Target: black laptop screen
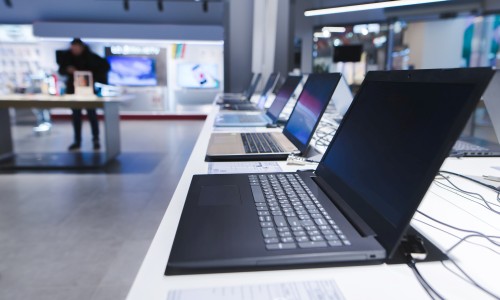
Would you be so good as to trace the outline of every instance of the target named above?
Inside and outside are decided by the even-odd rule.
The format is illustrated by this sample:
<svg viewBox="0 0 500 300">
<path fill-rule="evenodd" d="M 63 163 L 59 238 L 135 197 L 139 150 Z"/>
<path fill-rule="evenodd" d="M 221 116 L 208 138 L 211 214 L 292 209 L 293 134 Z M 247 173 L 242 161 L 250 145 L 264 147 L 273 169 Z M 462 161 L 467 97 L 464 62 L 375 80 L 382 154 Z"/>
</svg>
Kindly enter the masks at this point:
<svg viewBox="0 0 500 300">
<path fill-rule="evenodd" d="M 286 125 L 283 132 L 287 138 L 291 140 L 300 151 L 305 151 L 316 128 L 320 118 L 327 106 L 341 77 L 339 73 L 332 73 L 328 74 L 311 74 L 308 78 Z"/>
<path fill-rule="evenodd" d="M 471 84 L 408 82 L 378 82 L 366 80 L 344 121 L 336 134 L 317 171 L 317 175 L 327 182 L 368 224 L 378 232 L 386 233 L 381 242 L 384 246 L 397 242 L 399 236 L 393 236 L 395 228 L 406 227 L 420 202 L 443 158 L 440 153 L 446 152 L 447 143 L 451 146 L 450 136 L 465 107 L 470 106 L 471 96 L 477 85 Z"/>
<path fill-rule="evenodd" d="M 272 104 L 269 108 L 267 112 L 267 116 L 275 123 L 278 119 L 281 113 L 296 89 L 302 78 L 301 76 L 288 76 L 283 86 L 279 90 Z"/>
</svg>

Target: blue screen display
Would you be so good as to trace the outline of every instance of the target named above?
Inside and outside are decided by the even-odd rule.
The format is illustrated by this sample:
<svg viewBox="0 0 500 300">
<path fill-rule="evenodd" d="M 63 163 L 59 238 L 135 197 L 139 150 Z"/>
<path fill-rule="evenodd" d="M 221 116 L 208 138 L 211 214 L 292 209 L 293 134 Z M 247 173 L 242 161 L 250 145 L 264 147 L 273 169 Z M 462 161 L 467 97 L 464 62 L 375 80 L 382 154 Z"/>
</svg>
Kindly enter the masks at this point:
<svg viewBox="0 0 500 300">
<path fill-rule="evenodd" d="M 284 108 L 300 82 L 302 78 L 301 76 L 289 76 L 283 85 L 278 92 L 272 104 L 267 111 L 267 115 L 274 120 L 274 121 L 278 119 L 280 114 Z"/>
<path fill-rule="evenodd" d="M 287 131 L 291 134 L 303 145 L 307 146 L 312 136 L 321 115 L 328 104 L 337 85 L 340 77 L 338 74 L 310 74 L 300 95 L 296 105 L 285 127 L 284 131 Z"/>
<path fill-rule="evenodd" d="M 124 56 L 109 56 L 107 59 L 110 65 L 110 70 L 108 74 L 108 81 L 110 85 L 125 86 L 157 86 L 156 63 L 154 59 L 146 57 Z"/>
</svg>

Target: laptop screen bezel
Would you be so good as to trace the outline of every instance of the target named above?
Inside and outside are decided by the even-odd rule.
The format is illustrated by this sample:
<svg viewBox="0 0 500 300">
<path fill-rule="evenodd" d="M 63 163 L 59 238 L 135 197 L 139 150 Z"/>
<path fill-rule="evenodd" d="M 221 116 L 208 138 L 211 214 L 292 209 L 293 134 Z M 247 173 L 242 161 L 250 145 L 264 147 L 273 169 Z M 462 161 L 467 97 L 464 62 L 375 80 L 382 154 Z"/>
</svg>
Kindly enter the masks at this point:
<svg viewBox="0 0 500 300">
<path fill-rule="evenodd" d="M 320 74 L 313 74 L 309 75 L 300 94 L 292 112 L 285 125 L 283 131 L 283 133 L 292 144 L 302 153 L 306 151 L 320 121 L 320 120 L 324 113 L 338 84 L 342 77 L 341 73 L 322 73 Z M 306 91 L 311 79 L 314 80 L 314 77 L 319 77 L 322 76 L 330 76 L 332 81 L 331 83 L 333 88 L 332 92 L 327 100 L 323 106 L 321 111 L 314 125 L 306 143 L 303 144 L 292 132 L 287 129 L 288 124 L 292 118 L 295 110 L 301 99 Z"/>
<path fill-rule="evenodd" d="M 275 98 L 273 103 L 270 108 L 266 111 L 266 114 L 273 123 L 276 123 L 279 118 L 279 116 L 290 100 L 291 98 L 294 94 L 302 79 L 302 76 L 288 76 L 287 78 L 280 89 L 276 94 L 276 98 Z M 274 105 L 278 105 L 276 101 L 278 97 L 282 90 L 282 89 L 287 88 L 288 84 L 291 86 L 291 85 L 295 83 L 293 89 L 288 97 L 288 98 L 283 104 L 279 104 L 282 106 L 279 110 L 279 112 L 275 117 L 275 115 L 271 113 L 271 109 Z"/>
<path fill-rule="evenodd" d="M 350 116 L 360 101 L 365 101 L 361 97 L 371 97 L 364 94 L 367 82 L 416 82 L 423 83 L 427 82 L 475 84 L 469 97 L 466 101 L 454 123 L 446 141 L 442 145 L 436 154 L 434 161 L 429 166 L 425 179 L 414 193 L 416 201 L 416 206 L 412 208 L 411 213 L 403 216 L 399 226 L 394 226 L 385 218 L 368 204 L 363 208 L 364 212 L 357 211 L 352 207 L 353 211 L 376 233 L 376 238 L 386 250 L 389 257 L 393 255 L 402 237 L 406 231 L 414 214 L 430 186 L 441 165 L 448 155 L 458 137 L 492 76 L 493 71 L 488 68 L 465 69 L 402 71 L 394 71 L 390 72 L 378 71 L 368 72 L 359 91 L 353 101 L 317 168 L 314 174 L 327 184 L 327 188 L 335 191 L 336 197 L 340 197 L 341 202 L 349 204 L 349 199 L 361 198 L 354 193 L 348 191 L 353 190 L 334 178 L 336 177 L 325 165 L 324 161 L 328 155 L 336 155 L 330 151 L 339 135 L 341 135 L 344 125 L 349 122 Z M 330 195 L 334 203 L 336 200 Z"/>
</svg>

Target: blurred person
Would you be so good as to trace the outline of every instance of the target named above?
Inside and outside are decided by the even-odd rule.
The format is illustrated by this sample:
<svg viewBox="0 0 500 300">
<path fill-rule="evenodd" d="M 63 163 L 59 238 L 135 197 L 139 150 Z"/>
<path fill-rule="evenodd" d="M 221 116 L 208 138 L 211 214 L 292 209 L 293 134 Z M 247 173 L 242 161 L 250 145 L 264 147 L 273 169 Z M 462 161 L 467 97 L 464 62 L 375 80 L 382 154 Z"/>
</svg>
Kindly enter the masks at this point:
<svg viewBox="0 0 500 300">
<path fill-rule="evenodd" d="M 110 68 L 107 60 L 92 52 L 88 46 L 79 38 L 75 38 L 70 44 L 70 48 L 62 53 L 58 61 L 60 74 L 67 76 L 66 83 L 66 93 L 70 94 L 74 94 L 75 90 L 74 83 L 74 71 L 91 71 L 95 82 L 107 84 L 107 74 Z M 72 109 L 72 120 L 74 132 L 74 142 L 69 146 L 68 151 L 80 150 L 82 138 L 82 109 Z M 86 109 L 87 115 L 91 126 L 93 147 L 96 150 L 100 149 L 99 132 L 99 126 L 97 116 L 96 109 Z"/>
</svg>

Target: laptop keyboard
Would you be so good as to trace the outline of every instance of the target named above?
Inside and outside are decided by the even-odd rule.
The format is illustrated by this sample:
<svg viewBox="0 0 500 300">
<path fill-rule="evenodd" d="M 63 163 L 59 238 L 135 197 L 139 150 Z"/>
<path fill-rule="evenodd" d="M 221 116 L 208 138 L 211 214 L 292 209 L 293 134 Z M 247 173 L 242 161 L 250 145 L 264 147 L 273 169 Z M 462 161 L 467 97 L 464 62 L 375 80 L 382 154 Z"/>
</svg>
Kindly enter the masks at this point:
<svg viewBox="0 0 500 300">
<path fill-rule="evenodd" d="M 246 153 L 280 153 L 284 151 L 281 148 L 276 142 L 270 133 L 241 133 L 241 136 Z"/>
<path fill-rule="evenodd" d="M 262 117 L 259 115 L 239 115 L 238 118 L 239 122 L 246 123 L 258 123 L 263 121 Z"/>
<path fill-rule="evenodd" d="M 480 151 L 488 151 L 489 149 L 467 142 L 459 140 L 457 140 L 453 148 L 453 151 L 461 152 Z"/>
<path fill-rule="evenodd" d="M 352 244 L 336 224 L 302 180 L 297 174 L 265 174 L 261 175 L 248 175 L 264 240 L 267 250 L 293 249 L 300 248 L 314 248 L 337 247 Z"/>
</svg>

